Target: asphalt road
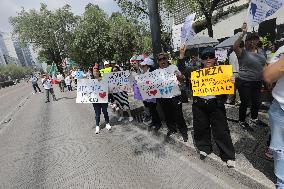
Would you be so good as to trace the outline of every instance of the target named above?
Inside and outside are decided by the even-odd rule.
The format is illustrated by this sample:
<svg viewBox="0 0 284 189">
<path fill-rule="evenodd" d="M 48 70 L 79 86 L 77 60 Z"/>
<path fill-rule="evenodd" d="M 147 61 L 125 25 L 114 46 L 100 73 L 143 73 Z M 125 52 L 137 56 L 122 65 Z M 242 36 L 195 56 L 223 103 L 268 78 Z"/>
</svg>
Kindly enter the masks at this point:
<svg viewBox="0 0 284 189">
<path fill-rule="evenodd" d="M 156 189 L 160 188 L 195 189 L 247 188 L 228 175 L 216 170 L 211 166 L 202 162 L 198 157 L 176 151 L 170 148 L 165 141 L 155 140 L 150 134 L 135 127 L 135 122 L 129 124 L 126 119 L 122 124 L 117 124 L 117 119 L 112 113 L 111 120 L 113 127 L 111 131 L 104 129 L 97 136 L 94 131 L 95 121 L 94 111 L 89 104 L 75 104 L 76 93 L 72 92 L 59 93 L 56 89 L 57 102 L 44 103 L 44 94 L 31 95 L 32 90 L 30 85 L 24 84 L 0 92 L 1 121 L 6 117 L 10 120 L 0 124 L 0 189 L 7 189 L 13 188 L 20 189 L 25 188 L 29 189 L 48 188 L 124 188 L 143 188 Z"/>
</svg>

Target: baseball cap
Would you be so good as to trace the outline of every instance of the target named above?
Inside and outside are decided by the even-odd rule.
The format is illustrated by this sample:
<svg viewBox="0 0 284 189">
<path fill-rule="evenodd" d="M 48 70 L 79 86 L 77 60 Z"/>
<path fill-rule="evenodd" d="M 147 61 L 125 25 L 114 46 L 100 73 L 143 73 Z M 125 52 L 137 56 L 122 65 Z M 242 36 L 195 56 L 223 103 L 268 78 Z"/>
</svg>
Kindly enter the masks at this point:
<svg viewBox="0 0 284 189">
<path fill-rule="evenodd" d="M 212 47 L 208 47 L 204 49 L 201 53 L 201 59 L 204 59 L 209 56 L 210 57 L 215 57 L 215 49 Z"/>
<path fill-rule="evenodd" d="M 154 65 L 154 61 L 153 60 L 149 58 L 145 58 L 145 60 L 141 63 L 139 64 L 143 66 L 144 65 L 153 66 Z"/>
<path fill-rule="evenodd" d="M 107 65 L 111 64 L 108 62 L 110 61 L 104 61 L 104 66 Z"/>
</svg>

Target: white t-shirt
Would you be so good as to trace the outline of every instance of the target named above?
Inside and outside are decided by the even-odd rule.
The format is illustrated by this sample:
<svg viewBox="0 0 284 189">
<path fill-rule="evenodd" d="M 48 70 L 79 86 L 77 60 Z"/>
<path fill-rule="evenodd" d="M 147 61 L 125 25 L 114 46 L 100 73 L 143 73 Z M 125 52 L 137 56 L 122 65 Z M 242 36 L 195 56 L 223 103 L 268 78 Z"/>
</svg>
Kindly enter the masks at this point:
<svg viewBox="0 0 284 189">
<path fill-rule="evenodd" d="M 64 80 L 64 78 L 62 74 L 58 74 L 60 75 L 57 75 L 57 80 L 62 81 Z"/>
<path fill-rule="evenodd" d="M 51 89 L 52 87 L 52 81 L 50 79 L 44 80 L 46 79 L 42 79 L 42 82 L 44 89 Z"/>
<path fill-rule="evenodd" d="M 69 77 L 68 75 L 65 79 L 65 81 L 66 85 L 70 85 L 71 83 L 70 75 Z"/>
<path fill-rule="evenodd" d="M 274 88 L 272 92 L 274 99 L 278 101 L 282 109 L 284 110 L 284 74 L 277 82 L 275 87 Z M 273 58 L 267 63 L 272 64 L 276 62 L 280 59 L 281 55 L 284 55 L 284 46 L 278 49 L 278 50 L 275 54 Z"/>
</svg>

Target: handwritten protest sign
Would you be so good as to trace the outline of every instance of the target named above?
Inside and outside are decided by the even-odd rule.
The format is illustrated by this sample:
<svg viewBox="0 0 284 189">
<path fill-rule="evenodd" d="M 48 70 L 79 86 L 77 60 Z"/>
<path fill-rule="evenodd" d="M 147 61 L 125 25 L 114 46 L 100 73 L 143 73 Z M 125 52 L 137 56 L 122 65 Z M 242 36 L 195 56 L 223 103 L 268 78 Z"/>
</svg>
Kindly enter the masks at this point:
<svg viewBox="0 0 284 189">
<path fill-rule="evenodd" d="M 215 55 L 219 63 L 220 62 L 225 62 L 228 57 L 227 54 L 227 50 L 225 49 L 219 49 L 215 50 Z"/>
<path fill-rule="evenodd" d="M 129 76 L 130 78 L 130 72 L 128 71 L 121 71 L 119 72 L 114 72 L 108 73 L 105 77 L 107 80 L 109 88 L 109 92 L 112 93 L 122 92 L 125 91 L 130 91 L 131 89 L 130 81 Z"/>
<path fill-rule="evenodd" d="M 253 27 L 257 26 L 259 24 L 263 21 L 268 17 L 274 14 L 276 11 L 280 9 L 284 2 L 283 0 L 251 0 L 248 10 L 248 12 L 249 24 Z"/>
<path fill-rule="evenodd" d="M 184 24 L 181 29 L 181 43 L 183 44 L 190 39 L 196 35 L 196 34 L 193 29 L 192 27 L 196 14 L 197 13 L 194 13 L 186 17 Z"/>
<path fill-rule="evenodd" d="M 138 87 L 137 83 L 134 83 L 133 85 L 134 99 L 137 100 L 143 100 L 142 96 Z M 154 103 L 156 103 L 156 99 L 154 97 L 153 99 L 148 99 L 143 101 Z"/>
<path fill-rule="evenodd" d="M 77 94 L 76 103 L 108 103 L 108 89 L 107 82 L 104 80 L 99 81 L 95 79 L 79 79 L 77 82 Z"/>
<path fill-rule="evenodd" d="M 234 84 L 231 80 L 233 74 L 232 69 L 232 65 L 225 65 L 221 66 L 217 66 L 198 70 L 191 73 L 191 81 L 193 93 L 193 96 L 204 96 L 213 95 L 230 94 L 234 94 Z"/>
<path fill-rule="evenodd" d="M 157 69 L 157 70 L 136 76 L 135 78 L 137 82 L 138 87 L 143 99 L 143 100 L 157 98 L 173 98 L 171 97 L 177 96 L 181 94 L 180 90 L 176 76 L 166 69 Z"/>
</svg>

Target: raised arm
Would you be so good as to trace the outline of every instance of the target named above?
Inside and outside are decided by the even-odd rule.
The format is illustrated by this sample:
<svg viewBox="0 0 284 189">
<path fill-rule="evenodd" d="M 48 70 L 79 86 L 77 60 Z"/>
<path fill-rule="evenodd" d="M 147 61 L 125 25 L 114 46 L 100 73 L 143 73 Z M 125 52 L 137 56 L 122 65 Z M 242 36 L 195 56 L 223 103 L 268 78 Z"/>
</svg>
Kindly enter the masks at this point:
<svg viewBox="0 0 284 189">
<path fill-rule="evenodd" d="M 247 32 L 247 23 L 243 23 L 242 29 L 242 33 L 238 38 L 236 42 L 234 44 L 233 49 L 237 56 L 238 57 L 240 57 L 242 53 L 242 50 L 244 49 L 240 48 L 241 40 L 242 42 L 243 38 Z"/>
<path fill-rule="evenodd" d="M 272 64 L 269 65 L 264 68 L 264 74 L 263 72 L 264 81 L 265 81 L 270 84 L 274 83 L 275 82 L 281 78 L 283 75 L 284 77 L 284 55 L 282 55 L 280 59 L 276 63 Z"/>
</svg>

